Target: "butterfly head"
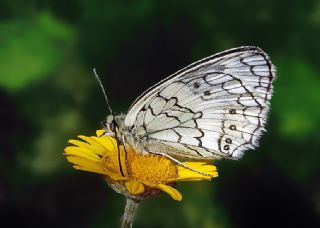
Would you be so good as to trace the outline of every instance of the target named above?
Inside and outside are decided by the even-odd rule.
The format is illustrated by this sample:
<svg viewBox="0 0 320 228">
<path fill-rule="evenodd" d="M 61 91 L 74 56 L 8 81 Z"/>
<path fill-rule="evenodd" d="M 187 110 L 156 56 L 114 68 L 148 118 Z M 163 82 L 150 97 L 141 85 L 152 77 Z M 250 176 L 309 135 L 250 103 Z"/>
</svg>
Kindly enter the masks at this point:
<svg viewBox="0 0 320 228">
<path fill-rule="evenodd" d="M 115 133 L 117 126 L 116 119 L 115 121 L 114 115 L 110 114 L 112 115 L 108 115 L 105 121 L 102 121 L 102 125 L 106 131 L 105 135 L 115 137 Z"/>
<path fill-rule="evenodd" d="M 110 114 L 112 115 L 108 115 L 105 121 L 102 121 L 102 124 L 104 128 L 106 131 L 105 135 L 111 136 L 115 138 L 115 135 L 118 134 L 118 138 L 123 132 L 122 133 L 123 128 L 124 120 L 125 115 L 118 115 Z"/>
</svg>

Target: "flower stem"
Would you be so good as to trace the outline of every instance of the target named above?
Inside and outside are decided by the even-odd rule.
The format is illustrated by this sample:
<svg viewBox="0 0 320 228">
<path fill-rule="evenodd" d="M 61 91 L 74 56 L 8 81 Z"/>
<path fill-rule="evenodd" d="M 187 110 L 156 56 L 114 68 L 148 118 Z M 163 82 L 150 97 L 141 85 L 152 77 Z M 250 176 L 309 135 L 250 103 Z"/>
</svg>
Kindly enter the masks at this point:
<svg viewBox="0 0 320 228">
<path fill-rule="evenodd" d="M 127 197 L 126 199 L 126 203 L 124 213 L 122 218 L 122 222 L 121 227 L 124 228 L 132 228 L 132 226 L 135 214 L 139 205 L 139 202 L 131 198 Z"/>
</svg>

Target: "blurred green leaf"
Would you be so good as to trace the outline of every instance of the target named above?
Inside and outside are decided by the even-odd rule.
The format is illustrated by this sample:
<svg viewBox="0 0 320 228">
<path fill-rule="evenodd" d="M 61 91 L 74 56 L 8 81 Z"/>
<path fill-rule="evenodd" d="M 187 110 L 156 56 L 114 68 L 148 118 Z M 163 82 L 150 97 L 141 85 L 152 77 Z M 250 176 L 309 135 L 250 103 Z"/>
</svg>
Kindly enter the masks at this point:
<svg viewBox="0 0 320 228">
<path fill-rule="evenodd" d="M 1 86 L 14 91 L 21 88 L 34 80 L 40 79 L 47 76 L 55 70 L 60 62 L 64 59 L 66 48 L 70 46 L 74 38 L 74 34 L 72 29 L 52 16 L 49 12 L 43 12 L 37 14 L 32 17 L 27 19 L 21 18 L 0 24 L 0 76 L 0 86 Z"/>
<path fill-rule="evenodd" d="M 183 215 L 189 227 L 207 227 L 224 228 L 231 227 L 228 216 L 223 208 L 217 199 L 216 192 L 217 185 L 215 179 L 212 180 L 214 181 L 206 182 L 183 183 L 179 186 L 183 186 L 181 187 L 184 197 L 182 208 Z"/>
<path fill-rule="evenodd" d="M 274 97 L 272 101 L 272 107 L 274 112 L 279 120 L 278 127 L 281 134 L 286 137 L 291 137 L 297 139 L 302 139 L 318 131 L 318 127 L 320 124 L 320 81 L 315 71 L 306 63 L 300 60 L 287 58 L 275 62 L 278 70 L 277 73 L 278 77 L 275 84 L 275 90 Z"/>
</svg>

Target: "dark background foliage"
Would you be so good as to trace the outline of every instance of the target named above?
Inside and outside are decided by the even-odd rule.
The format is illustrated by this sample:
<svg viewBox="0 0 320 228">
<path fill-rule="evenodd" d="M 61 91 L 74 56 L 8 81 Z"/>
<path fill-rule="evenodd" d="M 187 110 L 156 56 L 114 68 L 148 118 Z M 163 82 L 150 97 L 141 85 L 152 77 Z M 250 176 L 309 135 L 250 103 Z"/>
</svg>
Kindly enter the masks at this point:
<svg viewBox="0 0 320 228">
<path fill-rule="evenodd" d="M 117 227 L 123 208 L 125 199 L 108 188 L 100 175 L 74 171 L 62 154 L 67 141 L 79 134 L 92 135 L 107 114 L 106 104 L 92 72 L 93 67 L 97 68 L 114 108 L 118 113 L 126 111 L 132 101 L 145 89 L 177 70 L 198 59 L 229 48 L 246 45 L 258 46 L 268 52 L 277 68 L 277 77 L 266 134 L 262 137 L 260 149 L 248 152 L 240 161 L 216 161 L 220 176 L 212 182 L 186 183 L 177 185 L 184 195 L 183 202 L 175 202 L 165 195 L 159 198 L 145 202 L 140 206 L 135 226 L 141 227 L 319 227 L 320 203 L 320 136 L 318 128 L 320 124 L 320 1 L 249 0 L 201 1 L 161 1 L 151 0 L 129 1 L 86 1 L 82 0 L 30 1 L 5 0 L 0 2 L 0 103 L 1 107 L 0 164 L 0 224 L 24 227 Z"/>
</svg>

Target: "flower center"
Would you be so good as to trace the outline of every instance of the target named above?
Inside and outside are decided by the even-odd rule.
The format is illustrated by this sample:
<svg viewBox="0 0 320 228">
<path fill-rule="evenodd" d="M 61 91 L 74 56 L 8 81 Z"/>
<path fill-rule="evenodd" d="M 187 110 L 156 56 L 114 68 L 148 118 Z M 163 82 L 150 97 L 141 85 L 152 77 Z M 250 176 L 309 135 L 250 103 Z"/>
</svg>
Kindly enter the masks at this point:
<svg viewBox="0 0 320 228">
<path fill-rule="evenodd" d="M 153 184 L 164 184 L 170 182 L 168 181 L 178 177 L 178 173 L 176 168 L 174 164 L 168 159 L 158 155 L 150 154 L 144 155 L 146 154 L 137 154 L 133 149 L 129 149 L 128 154 L 128 162 L 131 176 L 134 180 L 139 181 L 149 182 Z"/>
<path fill-rule="evenodd" d="M 173 163 L 168 159 L 158 155 L 150 154 L 139 154 L 135 152 L 132 148 L 128 148 L 127 157 L 125 153 L 123 146 L 120 146 L 120 152 L 121 168 L 125 176 L 126 177 L 136 181 L 143 182 L 147 182 L 151 184 L 165 184 L 178 177 L 178 173 L 177 169 Z M 121 175 L 120 170 L 118 159 L 117 149 L 115 148 L 111 152 L 104 157 L 104 167 L 107 173 L 111 173 Z M 129 172 L 127 172 L 127 167 L 128 165 Z"/>
</svg>

